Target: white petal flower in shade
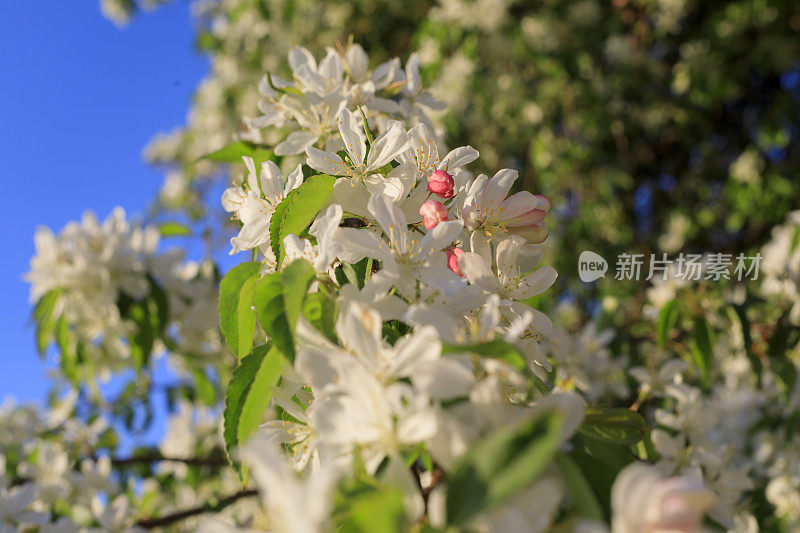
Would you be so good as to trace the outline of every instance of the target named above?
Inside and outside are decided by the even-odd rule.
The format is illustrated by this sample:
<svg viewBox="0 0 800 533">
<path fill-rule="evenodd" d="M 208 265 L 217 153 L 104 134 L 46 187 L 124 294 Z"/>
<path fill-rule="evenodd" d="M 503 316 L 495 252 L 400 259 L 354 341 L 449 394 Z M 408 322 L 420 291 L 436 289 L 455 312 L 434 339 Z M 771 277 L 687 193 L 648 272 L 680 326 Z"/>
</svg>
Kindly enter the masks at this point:
<svg viewBox="0 0 800 533">
<path fill-rule="evenodd" d="M 318 171 L 329 174 L 361 179 L 369 178 L 378 172 L 378 170 L 396 158 L 403 150 L 407 142 L 407 135 L 400 122 L 392 121 L 386 131 L 374 139 L 367 155 L 366 137 L 360 117 L 347 109 L 342 109 L 339 115 L 339 130 L 344 147 L 347 153 L 347 161 L 342 160 L 336 153 L 311 147 L 306 148 L 307 157 L 307 164 Z"/>
<path fill-rule="evenodd" d="M 337 232 L 336 239 L 341 246 L 350 250 L 353 254 L 352 259 L 356 260 L 361 257 L 370 257 L 380 260 L 386 275 L 391 277 L 401 294 L 412 299 L 416 298 L 416 281 L 420 280 L 449 294 L 456 292 L 463 284 L 463 280 L 447 269 L 443 250 L 452 244 L 461 232 L 462 226 L 461 221 L 443 221 L 420 238 L 417 233 L 410 231 L 402 210 L 386 195 L 376 195 L 369 198 L 368 207 L 373 218 L 377 220 L 388 241 L 369 231 L 344 228 Z"/>
<path fill-rule="evenodd" d="M 473 252 L 465 252 L 458 260 L 460 270 L 472 284 L 480 287 L 488 293 L 498 294 L 503 300 L 523 300 L 542 293 L 553 285 L 558 273 L 551 267 L 543 267 L 526 274 L 521 271 L 518 260 L 520 252 L 525 243 L 523 239 L 514 236 L 505 239 L 497 244 L 495 254 L 496 273 L 492 268 L 492 258 Z M 485 254 L 490 250 L 483 246 L 480 251 Z"/>
<path fill-rule="evenodd" d="M 300 164 L 284 179 L 277 165 L 271 161 L 266 161 L 261 164 L 260 175 L 256 170 L 255 163 L 252 158 L 245 156 L 243 160 L 247 168 L 248 172 L 245 182 L 246 187 L 230 187 L 223 193 L 222 204 L 226 211 L 233 212 L 235 217 L 242 222 L 242 227 L 238 235 L 231 240 L 232 246 L 231 254 L 250 249 L 268 246 L 270 242 L 269 227 L 272 215 L 277 207 L 290 191 L 298 187 L 302 182 L 302 168 Z"/>
</svg>

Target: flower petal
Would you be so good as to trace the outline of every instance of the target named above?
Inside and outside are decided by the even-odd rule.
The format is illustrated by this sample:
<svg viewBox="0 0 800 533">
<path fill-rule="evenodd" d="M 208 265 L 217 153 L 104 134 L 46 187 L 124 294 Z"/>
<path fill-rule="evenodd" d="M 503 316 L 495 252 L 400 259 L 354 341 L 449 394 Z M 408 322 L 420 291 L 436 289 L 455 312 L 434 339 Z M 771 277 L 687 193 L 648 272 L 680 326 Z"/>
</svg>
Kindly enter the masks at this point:
<svg viewBox="0 0 800 533">
<path fill-rule="evenodd" d="M 308 157 L 306 163 L 312 168 L 320 172 L 331 175 L 346 175 L 350 168 L 346 165 L 338 154 L 332 152 L 320 150 L 309 145 L 305 150 Z"/>
<path fill-rule="evenodd" d="M 339 118 L 339 129 L 345 148 L 349 155 L 353 165 L 359 165 L 363 163 L 366 150 L 366 137 L 361 125 L 361 120 L 356 118 L 355 114 L 345 108 L 340 111 Z"/>
<path fill-rule="evenodd" d="M 300 154 L 308 147 L 315 143 L 319 138 L 319 136 L 313 133 L 305 131 L 294 131 L 288 135 L 286 139 L 275 147 L 274 154 L 282 156 Z"/>
<path fill-rule="evenodd" d="M 408 140 L 406 132 L 399 121 L 393 121 L 387 130 L 382 134 L 377 137 L 371 145 L 367 160 L 367 168 L 371 171 L 376 171 L 397 157 L 405 148 Z"/>
<path fill-rule="evenodd" d="M 538 269 L 524 277 L 516 289 L 510 294 L 514 299 L 521 300 L 540 294 L 553 285 L 558 275 L 555 269 L 549 266 Z"/>
</svg>

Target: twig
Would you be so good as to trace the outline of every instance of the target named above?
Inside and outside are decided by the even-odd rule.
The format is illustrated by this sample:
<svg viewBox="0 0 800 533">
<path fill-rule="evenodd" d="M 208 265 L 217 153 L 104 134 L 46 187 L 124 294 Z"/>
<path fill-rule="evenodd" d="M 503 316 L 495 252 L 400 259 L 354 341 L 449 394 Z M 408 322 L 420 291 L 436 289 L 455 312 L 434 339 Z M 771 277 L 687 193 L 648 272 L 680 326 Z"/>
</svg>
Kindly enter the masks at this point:
<svg viewBox="0 0 800 533">
<path fill-rule="evenodd" d="M 240 499 L 257 495 L 259 491 L 252 489 L 242 491 L 221 499 L 214 504 L 208 503 L 158 518 L 150 518 L 139 520 L 136 525 L 145 529 L 152 529 L 169 525 L 197 515 L 209 512 L 218 512 Z"/>
<path fill-rule="evenodd" d="M 162 462 L 178 462 L 195 466 L 224 466 L 228 464 L 228 460 L 224 457 L 192 458 L 183 458 L 165 457 L 158 454 L 144 455 L 119 458 L 111 457 L 111 463 L 115 466 L 124 466 L 149 463 Z"/>
</svg>

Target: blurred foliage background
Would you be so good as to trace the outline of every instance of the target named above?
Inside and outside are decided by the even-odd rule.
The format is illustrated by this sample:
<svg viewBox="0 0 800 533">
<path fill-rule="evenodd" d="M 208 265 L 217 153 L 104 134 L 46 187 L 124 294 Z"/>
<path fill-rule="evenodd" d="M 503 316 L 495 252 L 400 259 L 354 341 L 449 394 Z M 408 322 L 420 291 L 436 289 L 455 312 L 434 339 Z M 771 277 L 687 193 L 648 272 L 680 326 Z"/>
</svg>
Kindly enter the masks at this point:
<svg viewBox="0 0 800 533">
<path fill-rule="evenodd" d="M 146 153 L 151 161 L 170 170 L 160 203 L 202 218 L 216 202 L 214 194 L 202 201 L 212 177 L 226 177 L 226 170 L 195 160 L 241 136 L 259 141 L 261 132 L 246 132 L 242 117 L 257 115 L 257 85 L 266 70 L 286 73 L 285 53 L 300 42 L 319 55 L 325 46 L 354 39 L 377 61 L 419 50 L 426 81 L 449 106 L 439 118 L 449 146 L 471 144 L 482 153 L 474 171 L 491 173 L 504 166 L 520 170 L 526 188 L 550 196 L 555 206 L 550 243 L 562 286 L 588 303 L 607 291 L 635 292 L 641 289 L 605 279 L 591 289 L 576 280 L 577 254 L 588 248 L 612 261 L 620 253 L 747 252 L 765 241 L 772 226 L 783 221 L 790 210 L 800 205 L 798 130 L 800 115 L 800 5 L 790 0 L 695 1 L 691 0 L 534 1 L 486 0 L 396 1 L 226 0 L 194 2 L 198 51 L 209 56 L 212 70 L 197 92 L 186 126 L 156 137 Z M 104 10 L 121 23 L 138 10 L 160 3 L 104 0 Z"/>
</svg>

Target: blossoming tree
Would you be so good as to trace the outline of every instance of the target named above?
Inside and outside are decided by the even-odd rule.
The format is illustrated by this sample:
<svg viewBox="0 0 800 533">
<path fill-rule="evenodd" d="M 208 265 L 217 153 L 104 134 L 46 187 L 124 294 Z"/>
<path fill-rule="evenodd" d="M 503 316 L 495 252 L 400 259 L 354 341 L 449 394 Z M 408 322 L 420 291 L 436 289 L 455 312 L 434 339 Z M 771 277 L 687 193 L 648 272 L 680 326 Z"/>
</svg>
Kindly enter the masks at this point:
<svg viewBox="0 0 800 533">
<path fill-rule="evenodd" d="M 258 94 L 255 115 L 238 117 L 246 132 L 193 162 L 199 175 L 230 167 L 232 179 L 220 202 L 235 224 L 229 251 L 238 262 L 223 273 L 219 256 L 191 261 L 181 249 L 158 244 L 193 230 L 177 223 L 135 224 L 119 209 L 102 222 L 89 213 L 57 234 L 40 229 L 29 275 L 37 342 L 42 353 L 57 353 L 58 381 L 48 412 L 11 404 L 2 407 L 0 526 L 9 531 L 123 531 L 158 528 L 207 531 L 484 531 L 555 532 L 790 531 L 800 524 L 798 333 L 798 220 L 792 214 L 764 246 L 763 282 L 749 285 L 729 278 L 691 285 L 653 276 L 642 301 L 599 296 L 595 319 L 563 301 L 555 307 L 557 248 L 549 246 L 551 199 L 519 187 L 519 171 L 507 168 L 481 175 L 473 170 L 489 167 L 471 145 L 447 149 L 441 121 L 434 115 L 445 107 L 423 83 L 418 53 L 373 65 L 359 43 L 331 45 L 321 58 L 302 46 L 289 50 L 286 74 L 268 73 L 244 90 Z M 161 443 L 126 450 L 130 434 L 149 425 L 155 397 L 163 394 L 173 413 Z M 616 317 L 622 305 L 639 305 L 636 319 L 620 325 Z M 174 380 L 159 384 L 159 362 L 166 360 Z M 135 3 L 104 2 L 116 14 Z M 708 256 L 698 262 L 701 273 L 714 268 Z M 218 226 L 220 218 L 202 216 L 204 223 Z M 107 381 L 119 384 L 109 398 Z"/>
</svg>

